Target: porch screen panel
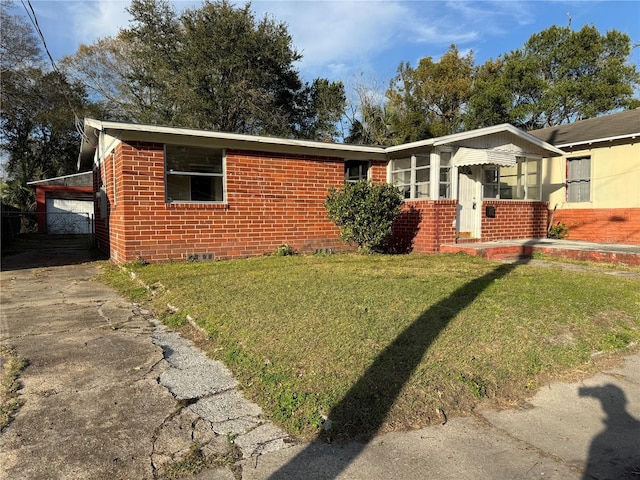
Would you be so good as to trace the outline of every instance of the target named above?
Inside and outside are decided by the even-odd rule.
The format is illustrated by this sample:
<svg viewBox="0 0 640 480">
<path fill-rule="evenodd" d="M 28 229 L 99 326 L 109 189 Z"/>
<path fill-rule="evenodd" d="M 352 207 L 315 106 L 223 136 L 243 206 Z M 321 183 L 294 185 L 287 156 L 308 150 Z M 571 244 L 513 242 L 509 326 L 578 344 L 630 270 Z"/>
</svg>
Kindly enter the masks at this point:
<svg viewBox="0 0 640 480">
<path fill-rule="evenodd" d="M 416 188 L 414 198 L 430 198 L 430 157 L 427 155 L 418 155 L 414 157 L 415 159 L 415 182 Z"/>
<path fill-rule="evenodd" d="M 540 172 L 541 160 L 537 159 L 526 159 L 526 196 L 527 200 L 541 200 L 541 176 Z"/>
<path fill-rule="evenodd" d="M 440 152 L 440 165 L 439 186 L 439 190 L 438 194 L 440 199 L 446 199 L 451 198 L 451 152 Z"/>
<path fill-rule="evenodd" d="M 412 174 L 411 170 L 412 162 L 412 158 L 405 158 L 401 159 L 396 159 L 391 162 L 391 182 L 394 186 L 399 188 L 403 194 L 404 198 L 407 199 L 411 198 L 412 193 L 411 190 L 411 180 Z"/>
</svg>

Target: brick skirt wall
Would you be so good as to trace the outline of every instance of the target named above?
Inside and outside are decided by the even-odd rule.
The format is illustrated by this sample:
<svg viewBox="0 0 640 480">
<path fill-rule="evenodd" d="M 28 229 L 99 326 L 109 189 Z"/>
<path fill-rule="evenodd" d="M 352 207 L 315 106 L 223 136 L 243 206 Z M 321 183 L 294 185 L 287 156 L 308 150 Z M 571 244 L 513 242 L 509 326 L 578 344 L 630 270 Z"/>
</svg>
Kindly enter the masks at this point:
<svg viewBox="0 0 640 480">
<path fill-rule="evenodd" d="M 394 225 L 393 235 L 389 243 L 390 250 L 399 253 L 407 253 L 411 252 L 422 253 L 434 253 L 439 251 L 440 244 L 455 243 L 456 233 L 457 200 L 440 200 L 434 201 L 426 200 L 404 201 L 402 212 Z"/>
<path fill-rule="evenodd" d="M 481 240 L 486 241 L 535 238 L 546 238 L 548 223 L 548 202 L 526 201 L 490 200 L 482 203 Z M 491 218 L 486 216 L 486 206 L 495 207 L 495 217 Z"/>
<path fill-rule="evenodd" d="M 559 209 L 555 211 L 553 223 L 563 223 L 570 229 L 566 239 L 572 240 L 605 243 L 612 243 L 640 245 L 640 208 L 628 208 L 624 209 Z"/>
</svg>

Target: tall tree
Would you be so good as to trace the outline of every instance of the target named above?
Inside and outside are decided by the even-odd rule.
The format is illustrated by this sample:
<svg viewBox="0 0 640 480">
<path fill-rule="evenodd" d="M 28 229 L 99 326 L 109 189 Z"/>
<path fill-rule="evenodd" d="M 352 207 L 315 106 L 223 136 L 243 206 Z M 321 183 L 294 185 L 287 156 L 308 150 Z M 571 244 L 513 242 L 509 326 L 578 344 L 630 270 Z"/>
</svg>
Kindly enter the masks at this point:
<svg viewBox="0 0 640 480">
<path fill-rule="evenodd" d="M 346 143 L 373 145 L 391 145 L 391 133 L 389 127 L 389 121 L 384 94 L 374 80 L 366 80 L 362 74 L 352 87 L 352 97 L 348 114 L 349 130 L 348 135 L 345 139 Z"/>
<path fill-rule="evenodd" d="M 634 90 L 640 83 L 640 76 L 635 66 L 627 62 L 632 48 L 628 35 L 612 29 L 603 35 L 593 26 L 587 25 L 577 32 L 568 27 L 553 26 L 531 36 L 521 49 L 513 51 L 496 61 L 490 60 L 480 68 L 469 105 L 468 126 L 483 126 L 501 121 L 508 121 L 524 128 L 531 129 L 552 126 L 592 117 L 621 108 L 629 108 L 638 104 L 638 100 L 633 98 Z"/>
<path fill-rule="evenodd" d="M 431 57 L 423 57 L 415 69 L 408 63 L 399 65 L 397 77 L 392 81 L 387 94 L 388 106 L 392 114 L 392 128 L 399 142 L 449 134 L 459 131 L 462 127 L 464 108 L 471 94 L 472 80 L 474 69 L 473 53 L 462 56 L 455 45 L 451 45 L 448 51 L 437 62 Z"/>
<path fill-rule="evenodd" d="M 3 31 L 2 38 L 3 52 L 17 52 L 1 58 L 2 78 L 0 117 L 0 148 L 6 156 L 5 169 L 11 182 L 10 188 L 3 188 L 4 197 L 10 194 L 16 207 L 28 209 L 32 202 L 31 190 L 26 188 L 27 182 L 76 172 L 76 165 L 79 134 L 76 128 L 76 116 L 84 113 L 88 107 L 84 88 L 79 84 L 68 81 L 63 74 L 46 70 L 41 62 L 42 55 L 32 30 L 21 18 L 10 14 L 8 2 L 2 4 Z"/>
<path fill-rule="evenodd" d="M 136 42 L 125 38 L 122 33 L 115 37 L 107 37 L 100 39 L 91 45 L 81 45 L 75 55 L 63 58 L 60 63 L 61 69 L 66 73 L 67 77 L 86 86 L 88 94 L 101 108 L 111 120 L 122 121 L 131 120 L 144 121 L 144 115 L 140 112 L 147 112 L 152 110 L 154 104 L 161 99 L 159 92 L 138 88 L 135 82 L 131 80 L 134 62 L 133 53 L 136 47 Z M 148 123 L 153 120 L 149 118 Z"/>
<path fill-rule="evenodd" d="M 490 59 L 482 65 L 478 66 L 475 73 L 471 93 L 464 116 L 464 124 L 467 130 L 512 122 L 511 113 L 513 101 L 513 97 L 504 73 L 505 63 L 503 58 L 499 57 L 495 60 Z"/>
<path fill-rule="evenodd" d="M 93 89 L 106 102 L 116 106 L 113 114 L 125 120 L 242 133 L 277 135 L 319 139 L 332 138 L 337 134 L 335 125 L 344 112 L 345 100 L 343 83 L 319 79 L 304 84 L 294 64 L 302 57 L 293 47 L 286 25 L 267 16 L 257 20 L 248 4 L 238 9 L 226 0 L 213 2 L 207 0 L 198 8 L 189 9 L 178 15 L 167 0 L 133 0 L 128 9 L 132 17 L 131 26 L 112 39 L 104 39 L 91 46 L 83 47 L 73 56 L 65 59 L 65 66 L 75 77 L 89 81 Z M 95 71 L 108 74 L 98 79 Z"/>
<path fill-rule="evenodd" d="M 1 75 L 8 71 L 14 71 L 23 68 L 33 67 L 40 64 L 42 57 L 42 52 L 29 24 L 22 17 L 10 14 L 10 10 L 13 4 L 8 0 L 0 0 L 0 13 L 2 20 L 2 25 L 0 29 L 0 55 Z"/>
</svg>

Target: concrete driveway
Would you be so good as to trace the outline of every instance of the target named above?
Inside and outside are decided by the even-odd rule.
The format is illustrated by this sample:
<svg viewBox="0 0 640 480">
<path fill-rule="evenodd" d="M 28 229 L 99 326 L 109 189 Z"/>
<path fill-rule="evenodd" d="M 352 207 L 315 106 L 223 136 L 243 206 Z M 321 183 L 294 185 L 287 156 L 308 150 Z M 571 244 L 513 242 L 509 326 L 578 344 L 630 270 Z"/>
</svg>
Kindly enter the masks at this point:
<svg viewBox="0 0 640 480">
<path fill-rule="evenodd" d="M 59 265 L 62 260 L 25 268 L 16 257 L 2 260 L 0 340 L 31 362 L 21 375 L 23 405 L 12 422 L 0 435 L 0 479 L 156 479 L 174 473 L 195 443 L 210 461 L 205 469 L 186 478 L 213 479 L 411 479 L 640 479 L 640 354 L 630 355 L 621 364 L 580 383 L 554 383 L 541 390 L 526 409 L 496 412 L 484 411 L 471 418 L 451 419 L 444 425 L 377 437 L 367 444 L 329 445 L 316 443 L 295 445 L 287 435 L 267 421 L 259 407 L 245 400 L 232 376 L 219 362 L 212 362 L 188 341 L 156 324 L 149 312 L 127 301 L 94 279 L 99 267 L 73 254 L 73 265 Z M 35 257 L 23 252 L 23 260 Z"/>
<path fill-rule="evenodd" d="M 175 399 L 156 382 L 158 364 L 163 358 L 162 351 L 150 342 L 151 327 L 144 318 L 132 314 L 131 306 L 108 288 L 93 280 L 98 268 L 89 264 L 1 272 L 2 297 L 2 343 L 12 346 L 18 354 L 28 359 L 29 365 L 21 377 L 23 387 L 20 394 L 25 403 L 0 438 L 2 457 L 1 477 L 9 479 L 82 478 L 152 478 L 150 455 L 154 431 L 175 408 Z"/>
<path fill-rule="evenodd" d="M 242 458 L 290 446 L 288 435 L 265 420 L 261 408 L 244 399 L 237 389 L 238 383 L 221 363 L 210 360 L 187 340 L 167 330 L 144 309 L 123 299 L 111 289 L 95 280 L 100 268 L 90 261 L 84 242 L 71 247 L 75 239 L 42 238 L 32 241 L 28 249 L 4 258 L 0 278 L 0 341 L 30 362 L 20 377 L 22 385 L 19 394 L 24 403 L 8 426 L 0 435 L 0 479 L 137 479 L 174 478 L 178 471 L 189 471 L 199 464 L 205 464 L 206 479 L 240 479 Z"/>
</svg>

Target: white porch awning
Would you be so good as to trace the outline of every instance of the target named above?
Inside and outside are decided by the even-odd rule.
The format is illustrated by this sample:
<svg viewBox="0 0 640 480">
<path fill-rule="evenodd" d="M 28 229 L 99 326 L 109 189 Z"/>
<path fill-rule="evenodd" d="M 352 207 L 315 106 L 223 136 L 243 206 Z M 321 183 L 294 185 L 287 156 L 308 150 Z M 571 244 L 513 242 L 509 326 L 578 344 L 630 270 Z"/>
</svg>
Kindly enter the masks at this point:
<svg viewBox="0 0 640 480">
<path fill-rule="evenodd" d="M 459 147 L 453 158 L 453 165 L 458 166 L 487 165 L 510 166 L 516 165 L 516 153 L 507 151 L 483 149 L 476 149 L 464 147 Z"/>
</svg>

